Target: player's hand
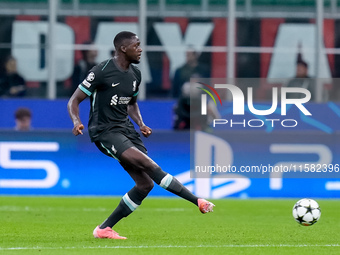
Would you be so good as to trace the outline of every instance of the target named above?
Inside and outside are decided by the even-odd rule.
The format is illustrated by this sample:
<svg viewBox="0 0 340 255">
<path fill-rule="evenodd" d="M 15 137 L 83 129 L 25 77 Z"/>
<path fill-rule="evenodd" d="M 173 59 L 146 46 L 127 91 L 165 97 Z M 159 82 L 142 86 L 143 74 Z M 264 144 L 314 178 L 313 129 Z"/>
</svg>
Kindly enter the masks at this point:
<svg viewBox="0 0 340 255">
<path fill-rule="evenodd" d="M 84 129 L 84 125 L 80 123 L 80 124 L 75 125 L 72 131 L 72 133 L 76 136 L 80 135 L 79 134 L 83 135 L 83 134 L 82 130 Z"/>
<path fill-rule="evenodd" d="M 152 133 L 152 129 L 145 125 L 141 127 L 140 128 L 140 129 L 142 133 L 145 137 L 149 137 Z"/>
</svg>

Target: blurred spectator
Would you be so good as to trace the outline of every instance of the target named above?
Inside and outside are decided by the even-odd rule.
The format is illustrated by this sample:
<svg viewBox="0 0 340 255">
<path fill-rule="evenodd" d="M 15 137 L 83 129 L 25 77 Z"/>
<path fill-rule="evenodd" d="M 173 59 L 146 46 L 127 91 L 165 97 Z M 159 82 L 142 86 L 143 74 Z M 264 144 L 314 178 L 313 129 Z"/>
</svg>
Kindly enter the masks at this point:
<svg viewBox="0 0 340 255">
<path fill-rule="evenodd" d="M 89 41 L 88 41 L 83 44 L 92 48 L 90 49 L 82 50 L 81 52 L 82 54 L 82 58 L 77 64 L 74 69 L 72 77 L 72 89 L 71 93 L 73 93 L 81 82 L 85 79 L 88 72 L 91 68 L 97 64 L 96 60 L 98 53 L 97 49 L 95 49 L 93 43 Z"/>
<path fill-rule="evenodd" d="M 209 70 L 207 66 L 203 64 L 199 63 L 198 59 L 199 55 L 198 54 L 194 49 L 190 48 L 189 48 L 186 53 L 186 63 L 175 71 L 174 77 L 172 83 L 172 97 L 177 98 L 179 97 L 181 93 L 181 89 L 184 83 L 189 81 L 192 76 L 192 75 L 196 74 L 203 78 L 208 78 L 209 74 Z"/>
<path fill-rule="evenodd" d="M 202 85 L 198 83 L 192 82 L 187 82 L 183 84 L 181 91 L 182 92 L 174 108 L 174 123 L 173 128 L 176 130 L 188 130 L 193 125 L 192 129 L 204 131 L 208 131 L 210 123 L 216 118 L 220 118 L 220 115 L 213 101 L 208 99 L 207 108 L 207 115 L 201 115 L 201 91 L 196 87 L 202 87 Z"/>
<path fill-rule="evenodd" d="M 291 87 L 304 88 L 310 91 L 311 93 L 311 97 L 310 101 L 314 101 L 315 99 L 315 80 L 311 78 L 308 74 L 308 65 L 302 58 L 302 57 L 301 53 L 299 53 L 297 58 L 296 69 L 296 74 L 294 78 L 288 81 L 286 87 Z M 305 96 L 304 94 L 300 93 L 287 93 L 287 98 L 294 99 L 300 98 L 304 98 Z"/>
<path fill-rule="evenodd" d="M 329 94 L 329 100 L 332 101 L 340 101 L 340 79 L 338 78 L 333 78 L 332 81 L 332 88 Z"/>
<path fill-rule="evenodd" d="M 18 131 L 29 131 L 33 128 L 31 126 L 32 115 L 30 109 L 26 108 L 18 108 L 15 113 L 15 124 L 16 122 L 15 130 Z"/>
<path fill-rule="evenodd" d="M 20 97 L 25 96 L 26 92 L 26 84 L 24 78 L 20 75 L 18 73 L 17 68 L 17 64 L 16 60 L 13 56 L 9 56 L 6 60 L 4 66 L 5 72 L 0 78 L 0 96 L 7 97 Z"/>
<path fill-rule="evenodd" d="M 190 129 L 190 92 L 189 90 L 189 94 L 183 93 L 180 95 L 174 108 L 174 123 L 173 128 L 176 130 L 185 130 Z M 183 85 L 182 89 L 187 87 L 188 83 L 190 87 L 190 82 L 188 82 Z"/>
</svg>

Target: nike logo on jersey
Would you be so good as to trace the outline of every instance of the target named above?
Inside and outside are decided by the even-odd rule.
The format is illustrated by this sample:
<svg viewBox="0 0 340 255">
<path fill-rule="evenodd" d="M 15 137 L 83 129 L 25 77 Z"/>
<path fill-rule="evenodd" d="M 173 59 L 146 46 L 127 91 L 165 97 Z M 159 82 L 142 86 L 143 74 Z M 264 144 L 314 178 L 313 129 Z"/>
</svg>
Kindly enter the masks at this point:
<svg viewBox="0 0 340 255">
<path fill-rule="evenodd" d="M 112 83 L 112 87 L 118 86 L 120 83 Z"/>
</svg>

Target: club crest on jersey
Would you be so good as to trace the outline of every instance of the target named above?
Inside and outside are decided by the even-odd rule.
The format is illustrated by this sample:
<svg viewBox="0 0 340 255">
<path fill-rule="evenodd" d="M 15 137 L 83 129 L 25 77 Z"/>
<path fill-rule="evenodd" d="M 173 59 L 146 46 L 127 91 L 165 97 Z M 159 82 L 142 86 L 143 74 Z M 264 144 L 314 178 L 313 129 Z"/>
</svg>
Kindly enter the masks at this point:
<svg viewBox="0 0 340 255">
<path fill-rule="evenodd" d="M 113 144 L 111 148 L 111 149 L 115 155 L 117 152 L 117 151 L 114 146 Z"/>
<path fill-rule="evenodd" d="M 95 76 L 96 75 L 92 72 L 90 73 L 89 73 L 86 79 L 86 80 L 90 82 L 94 80 Z"/>
<path fill-rule="evenodd" d="M 137 81 L 135 81 L 137 80 L 133 81 L 133 91 L 137 91 L 136 90 Z"/>
</svg>

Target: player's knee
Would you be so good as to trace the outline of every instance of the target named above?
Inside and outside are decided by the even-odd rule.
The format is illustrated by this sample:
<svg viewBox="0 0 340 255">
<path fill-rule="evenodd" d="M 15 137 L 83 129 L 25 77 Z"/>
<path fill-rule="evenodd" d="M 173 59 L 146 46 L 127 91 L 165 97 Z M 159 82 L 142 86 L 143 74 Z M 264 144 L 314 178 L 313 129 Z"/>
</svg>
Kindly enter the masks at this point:
<svg viewBox="0 0 340 255">
<path fill-rule="evenodd" d="M 154 186 L 154 182 L 150 179 L 151 180 L 146 180 L 142 182 L 136 184 L 138 189 L 139 189 L 145 193 L 149 193 L 153 188 Z"/>
<path fill-rule="evenodd" d="M 138 163 L 138 168 L 142 171 L 147 173 L 151 171 L 152 171 L 158 167 L 158 165 L 151 160 L 143 160 Z"/>
<path fill-rule="evenodd" d="M 149 192 L 153 189 L 154 185 L 154 184 L 153 180 L 149 180 L 146 184 L 145 182 L 145 190 L 149 191 Z"/>
</svg>

